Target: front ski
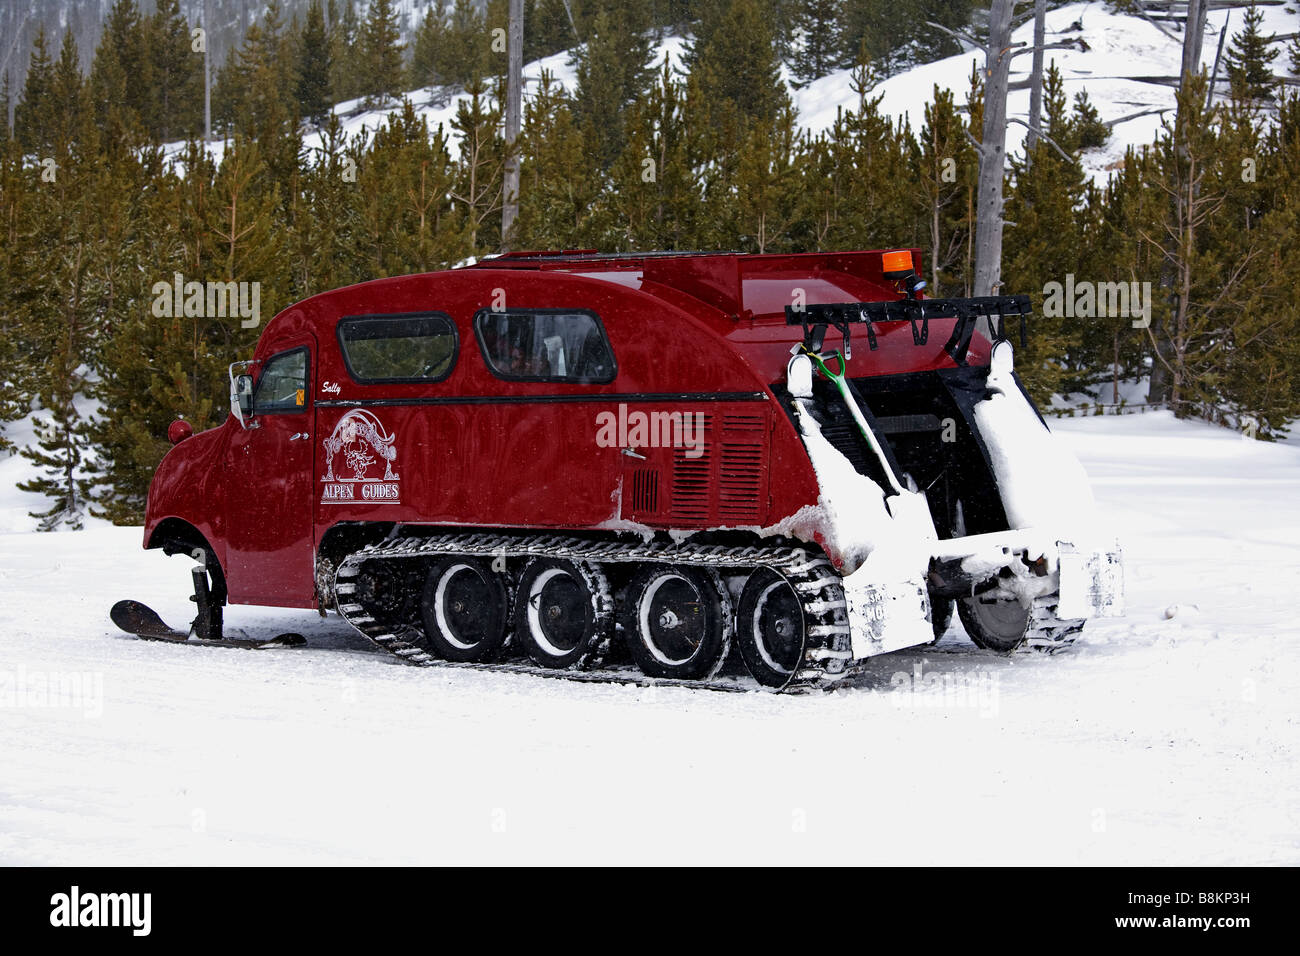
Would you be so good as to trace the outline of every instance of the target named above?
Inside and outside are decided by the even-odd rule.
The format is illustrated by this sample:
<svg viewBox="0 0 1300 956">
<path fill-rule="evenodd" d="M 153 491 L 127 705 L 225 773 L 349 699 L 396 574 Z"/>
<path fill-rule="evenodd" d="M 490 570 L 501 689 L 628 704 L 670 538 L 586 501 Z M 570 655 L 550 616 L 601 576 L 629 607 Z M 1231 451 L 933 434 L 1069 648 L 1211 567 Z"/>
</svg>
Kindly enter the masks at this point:
<svg viewBox="0 0 1300 956">
<path fill-rule="evenodd" d="M 169 627 L 154 610 L 140 602 L 132 600 L 124 600 L 116 603 L 110 611 L 110 617 L 114 624 L 124 631 L 143 639 L 198 646 L 227 647 L 256 650 L 303 646 L 307 643 L 305 637 L 296 633 L 285 633 L 266 641 L 233 638 L 211 639 L 200 638 Z"/>
</svg>

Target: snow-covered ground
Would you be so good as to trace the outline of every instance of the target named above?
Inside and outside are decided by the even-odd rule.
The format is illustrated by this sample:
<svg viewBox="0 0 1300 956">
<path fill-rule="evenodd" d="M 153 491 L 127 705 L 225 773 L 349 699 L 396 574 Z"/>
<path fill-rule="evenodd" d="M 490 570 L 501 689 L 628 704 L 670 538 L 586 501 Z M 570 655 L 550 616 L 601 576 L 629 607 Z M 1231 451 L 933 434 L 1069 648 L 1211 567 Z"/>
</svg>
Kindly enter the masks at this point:
<svg viewBox="0 0 1300 956">
<path fill-rule="evenodd" d="M 292 628 L 309 636 L 308 649 L 264 652 L 169 646 L 122 636 L 107 620 L 107 607 L 124 595 L 146 600 L 176 624 L 188 620 L 187 562 L 140 551 L 139 530 L 103 527 L 68 534 L 0 533 L 0 864 L 431 862 L 740 862 L 1116 864 L 1300 864 L 1300 631 L 1293 597 L 1300 564 L 1300 448 L 1267 444 L 1158 413 L 1063 420 L 1055 425 L 1086 463 L 1100 504 L 1123 531 L 1128 560 L 1129 616 L 1090 626 L 1070 653 L 1003 657 L 974 649 L 955 626 L 939 646 L 878 657 L 869 678 L 834 693 L 794 697 L 600 685 L 459 670 L 420 670 L 391 663 L 336 618 L 252 608 L 230 608 L 227 622 L 259 637 Z"/>
</svg>

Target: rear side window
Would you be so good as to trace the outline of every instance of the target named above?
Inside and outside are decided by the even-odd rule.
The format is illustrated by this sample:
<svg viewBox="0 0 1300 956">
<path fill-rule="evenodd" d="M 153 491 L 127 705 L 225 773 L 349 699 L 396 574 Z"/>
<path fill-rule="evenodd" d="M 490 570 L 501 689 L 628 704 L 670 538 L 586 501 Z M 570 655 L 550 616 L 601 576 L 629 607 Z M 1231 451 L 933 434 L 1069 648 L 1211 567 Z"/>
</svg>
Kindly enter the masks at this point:
<svg viewBox="0 0 1300 956">
<path fill-rule="evenodd" d="M 275 355 L 267 361 L 254 393 L 252 408 L 253 414 L 261 414 L 305 411 L 305 405 L 308 351 L 303 348 Z"/>
<path fill-rule="evenodd" d="M 616 367 L 612 350 L 599 319 L 594 313 L 566 310 L 522 310 L 498 312 L 484 310 L 475 315 L 475 328 L 486 364 L 497 377 L 508 380 L 605 384 L 615 379 Z"/>
<path fill-rule="evenodd" d="M 352 378 L 360 383 L 403 382 L 436 382 L 447 378 L 454 366 L 458 344 L 455 323 L 442 312 L 398 315 L 346 317 L 339 322 L 338 335 L 345 363 Z"/>
</svg>

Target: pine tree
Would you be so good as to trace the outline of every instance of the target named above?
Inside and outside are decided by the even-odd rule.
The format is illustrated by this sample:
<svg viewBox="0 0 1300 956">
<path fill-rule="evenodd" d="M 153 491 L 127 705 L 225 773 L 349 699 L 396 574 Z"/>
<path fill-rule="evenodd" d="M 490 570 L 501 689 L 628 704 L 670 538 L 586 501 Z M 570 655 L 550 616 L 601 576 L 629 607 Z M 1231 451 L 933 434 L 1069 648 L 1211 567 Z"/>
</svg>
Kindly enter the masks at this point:
<svg viewBox="0 0 1300 956">
<path fill-rule="evenodd" d="M 1164 266 L 1162 283 L 1169 300 L 1157 307 L 1150 330 L 1154 351 L 1149 401 L 1167 403 L 1180 416 L 1198 414 L 1213 418 L 1213 406 L 1218 402 L 1224 351 L 1230 341 L 1230 325 L 1237 314 L 1249 263 L 1235 257 L 1224 257 L 1216 247 L 1222 240 L 1224 230 L 1239 230 L 1239 223 L 1219 220 L 1241 178 L 1240 169 L 1226 169 L 1221 110 L 1205 105 L 1206 83 L 1203 77 L 1179 90 L 1177 114 L 1172 121 L 1166 120 L 1154 152 L 1155 174 L 1150 181 L 1166 200 L 1160 217 L 1144 238 L 1162 252 Z"/>
<path fill-rule="evenodd" d="M 972 219 L 978 160 L 967 136 L 967 129 L 956 107 L 953 94 L 935 85 L 933 103 L 926 105 L 920 140 L 920 187 L 916 197 L 926 224 L 926 243 L 931 267 L 928 294 L 932 296 L 968 295 L 972 276 L 966 267 L 966 248 L 971 239 Z"/>
<path fill-rule="evenodd" d="M 332 104 L 331 70 L 332 66 L 332 56 L 330 35 L 326 28 L 320 0 L 313 0 L 308 8 L 299 46 L 297 74 L 296 97 L 300 114 L 318 125 L 322 123 Z"/>
<path fill-rule="evenodd" d="M 282 193 L 287 202 L 290 182 L 296 170 L 300 145 L 294 75 L 287 51 L 289 46 L 280 17 L 278 4 L 272 0 L 262 21 L 251 25 L 240 48 L 234 52 L 219 76 L 214 98 L 219 105 L 213 109 L 217 119 L 235 134 L 255 140 L 259 146 L 259 161 L 265 164 L 269 177 L 282 186 Z"/>
<path fill-rule="evenodd" d="M 793 251 L 790 230 L 798 214 L 803 187 L 801 180 L 801 155 L 798 148 L 794 110 L 786 106 L 772 121 L 761 121 L 752 128 L 741 151 L 735 175 L 734 184 L 738 247 L 757 253 Z"/>
<path fill-rule="evenodd" d="M 400 91 L 404 74 L 402 57 L 403 45 L 396 11 L 391 0 L 372 0 L 367 16 L 361 29 L 360 38 L 364 60 L 363 93 L 380 99 Z"/>
<path fill-rule="evenodd" d="M 4 109 L 3 121 L 0 125 L 0 140 L 6 143 L 13 138 L 13 132 L 8 121 L 9 115 L 9 105 L 13 97 L 12 86 L 9 73 L 6 69 L 0 79 L 0 108 Z"/>
<path fill-rule="evenodd" d="M 362 217 L 362 191 L 359 185 L 370 179 L 359 135 L 346 142 L 337 114 L 330 114 L 322 130 L 322 145 L 307 160 L 307 168 L 303 170 L 300 190 L 296 191 L 291 235 L 294 287 L 294 298 L 301 298 L 373 277 L 365 261 L 361 245 L 365 229 Z"/>
<path fill-rule="evenodd" d="M 961 52 L 958 43 L 947 33 L 930 27 L 928 23 L 937 23 L 950 29 L 966 27 L 976 4 L 971 0 L 855 0 L 844 5 L 841 38 L 841 55 L 844 62 L 867 62 L 878 64 L 883 75 L 893 75 L 917 63 L 930 61 Z"/>
<path fill-rule="evenodd" d="M 650 0 L 652 12 L 652 23 L 659 27 L 665 27 L 679 34 L 685 32 L 690 24 L 700 19 L 700 7 L 710 0 Z"/>
<path fill-rule="evenodd" d="M 1243 28 L 1232 37 L 1227 58 L 1227 72 L 1234 95 L 1241 99 L 1260 101 L 1273 101 L 1276 83 L 1270 66 L 1280 52 L 1271 48 L 1269 39 L 1261 31 L 1263 16 L 1253 4 L 1246 10 Z"/>
<path fill-rule="evenodd" d="M 80 527 L 87 507 L 90 482 L 83 465 L 90 440 L 86 421 L 76 404 L 86 390 L 89 370 L 100 338 L 105 280 L 100 225 L 100 202 L 107 193 L 108 170 L 99 153 L 99 145 L 88 109 L 75 112 L 81 126 L 60 142 L 52 180 L 40 175 L 32 207 L 32 242 L 25 245 L 18 273 L 25 290 L 18 294 L 18 308 L 26 313 L 29 342 L 37 358 L 35 386 L 42 412 L 36 423 L 36 444 L 21 451 L 38 468 L 37 476 L 17 486 L 22 490 L 42 494 L 51 502 L 45 511 L 32 512 L 42 530 Z M 75 69 L 75 43 L 64 46 L 73 55 L 60 58 L 65 70 L 72 67 L 72 76 L 61 75 L 59 85 L 75 87 L 64 95 L 80 97 L 80 74 Z"/>
<path fill-rule="evenodd" d="M 502 198 L 504 163 L 504 144 L 500 132 L 500 112 L 489 97 L 486 83 L 473 80 L 466 91 L 470 98 L 460 103 L 452 127 L 459 139 L 460 152 L 455 183 L 451 193 L 467 241 L 467 254 L 477 257 L 496 250 L 500 247 L 500 214 Z"/>
<path fill-rule="evenodd" d="M 1069 128 L 1071 148 L 1081 151 L 1104 146 L 1110 136 L 1110 128 L 1103 122 L 1097 109 L 1091 102 L 1085 89 L 1076 94 Z"/>
<path fill-rule="evenodd" d="M 152 63 L 146 52 L 144 30 L 136 0 L 116 0 L 106 19 L 99 45 L 93 57 L 89 81 L 98 124 L 111 148 L 113 143 L 125 147 L 143 137 L 144 117 L 149 111 L 152 86 Z"/>
<path fill-rule="evenodd" d="M 838 69 L 844 61 L 840 18 L 842 3 L 838 0 L 798 0 L 794 5 L 793 24 L 799 35 L 796 47 L 789 60 L 791 70 L 797 81 L 805 85 Z"/>
<path fill-rule="evenodd" d="M 365 72 L 364 52 L 360 39 L 361 24 L 358 19 L 355 0 L 338 0 L 342 4 L 340 16 L 331 15 L 331 87 L 338 100 L 349 100 L 361 94 Z"/>
<path fill-rule="evenodd" d="M 113 166 L 118 193 L 131 197 L 122 214 L 107 218 L 128 219 L 117 242 L 122 257 L 108 315 L 111 333 L 99 350 L 93 394 L 103 410 L 92 423 L 91 432 L 96 452 L 97 514 L 117 523 L 137 523 L 142 520 L 149 484 L 158 463 L 169 448 L 165 433 L 171 421 L 181 414 L 198 432 L 217 423 L 221 381 L 196 374 L 192 380 L 200 383 L 198 395 L 183 387 L 187 376 L 176 368 L 235 359 L 224 352 L 212 354 L 213 340 L 194 333 L 206 320 L 192 316 L 188 338 L 184 316 L 157 315 L 156 282 L 170 288 L 178 271 L 187 280 L 202 280 L 219 275 L 213 266 L 215 243 L 209 233 L 215 169 L 209 155 L 197 141 L 190 141 L 180 157 L 186 176 L 178 177 L 152 157 Z M 157 229 L 159 223 L 175 223 L 174 229 Z"/>
<path fill-rule="evenodd" d="M 1300 153 L 1296 140 L 1300 125 L 1300 106 L 1293 95 L 1280 102 L 1277 124 L 1262 123 L 1257 101 L 1234 99 L 1220 111 L 1219 151 L 1222 158 L 1207 177 L 1207 191 L 1224 197 L 1205 237 L 1207 254 L 1214 259 L 1223 287 L 1217 300 L 1208 304 L 1223 332 L 1220 349 L 1209 362 L 1218 384 L 1210 417 L 1238 426 L 1253 421 L 1257 433 L 1271 438 L 1298 409 L 1296 362 L 1300 352 L 1294 338 L 1300 330 L 1299 311 L 1283 251 L 1295 243 L 1294 164 Z M 1242 156 L 1258 159 L 1256 175 L 1243 175 Z"/>
<path fill-rule="evenodd" d="M 180 11 L 179 0 L 158 0 L 155 14 L 149 22 L 145 37 L 151 65 L 152 97 L 149 113 L 144 117 L 146 127 L 156 140 L 165 141 L 198 132 L 202 126 L 203 64 L 202 54 L 193 52 L 189 26 Z"/>
<path fill-rule="evenodd" d="M 1138 284 L 1139 292 L 1147 282 L 1157 289 L 1163 252 L 1142 237 L 1149 235 L 1162 214 L 1163 197 L 1148 186 L 1155 173 L 1150 150 L 1129 148 L 1119 171 L 1110 177 L 1093 214 L 1098 222 L 1097 236 L 1089 251 L 1092 275 Z M 1100 388 L 1098 399 L 1119 406 L 1121 382 L 1143 376 L 1149 351 L 1148 334 L 1129 317 L 1103 316 L 1084 323 L 1079 363 L 1093 375 L 1080 376 L 1083 390 L 1094 384 Z M 1153 312 L 1164 305 L 1153 294 Z"/>
<path fill-rule="evenodd" d="M 535 0 L 525 15 L 525 61 L 542 58 L 575 47 L 580 41 L 565 6 L 566 0 Z M 569 4 L 576 6 L 576 0 L 568 0 Z"/>
<path fill-rule="evenodd" d="M 652 74 L 650 64 L 652 46 L 643 7 L 629 7 L 617 15 L 602 9 L 591 22 L 585 44 L 573 53 L 570 63 L 575 67 L 577 88 L 573 103 L 574 118 L 598 167 L 604 169 L 612 163 L 624 146 L 624 121 L 626 110 L 644 91 Z"/>
<path fill-rule="evenodd" d="M 501 59 L 504 64 L 504 56 L 492 53 L 491 40 L 484 16 L 472 0 L 454 0 L 447 23 L 447 41 L 442 47 L 437 59 L 438 71 L 448 82 L 468 87 L 475 79 L 489 75 L 493 70 L 493 59 Z"/>
<path fill-rule="evenodd" d="M 857 87 L 861 99 L 856 112 L 841 114 L 830 130 L 809 142 L 807 182 L 816 185 L 805 190 L 802 217 L 810 234 L 800 244 L 809 249 L 870 249 L 923 245 L 923 223 L 912 196 L 898 184 L 910 181 L 919 163 L 919 153 L 906 124 L 895 125 L 879 111 L 880 97 L 869 98 L 864 75 L 860 72 Z"/>
<path fill-rule="evenodd" d="M 287 256 L 279 216 L 281 208 L 281 188 L 264 159 L 261 142 L 237 138 L 225 154 L 213 184 L 212 193 L 215 209 L 208 221 L 215 243 L 215 278 L 225 282 L 256 281 L 261 287 L 260 303 L 264 316 L 271 316 L 287 303 Z M 251 346 L 259 333 L 242 329 L 239 323 L 223 323 L 221 330 L 226 342 Z"/>
<path fill-rule="evenodd" d="M 448 43 L 446 20 L 442 0 L 436 0 L 433 6 L 427 9 L 415 38 L 410 73 L 411 86 L 424 87 L 445 83 L 445 79 L 440 71 L 443 46 Z"/>
<path fill-rule="evenodd" d="M 68 153 L 82 126 L 84 118 L 83 114 L 89 107 L 86 99 L 76 43 L 71 30 L 65 32 L 58 62 L 54 65 L 49 96 L 49 107 L 52 112 L 49 125 L 55 157 L 62 157 Z"/>
<path fill-rule="evenodd" d="M 601 245 L 598 200 L 600 192 L 599 168 L 585 151 L 573 148 L 582 138 L 567 97 L 549 73 L 544 72 L 536 92 L 526 104 L 521 136 L 522 165 L 520 210 L 515 226 L 515 244 L 523 248 L 546 249 L 582 248 Z"/>
<path fill-rule="evenodd" d="M 47 370 L 50 385 L 40 393 L 41 404 L 47 414 L 34 419 L 36 445 L 23 448 L 21 454 L 39 469 L 37 477 L 16 484 L 19 490 L 43 495 L 51 502 L 47 510 L 30 512 L 31 517 L 39 519 L 38 530 L 49 531 L 64 527 L 70 530 L 80 530 L 89 504 L 92 479 L 85 473 L 86 455 L 90 442 L 86 423 L 74 402 L 87 381 L 78 366 L 67 365 L 77 344 L 72 329 L 63 329 Z"/>
<path fill-rule="evenodd" d="M 610 171 L 610 185 L 600 201 L 599 217 L 607 238 L 596 245 L 627 249 L 675 249 L 702 248 L 709 244 L 703 237 L 712 212 L 706 203 L 699 171 L 706 165 L 707 153 L 704 130 L 687 103 L 689 81 L 676 80 L 666 59 L 654 84 L 627 113 L 627 145 Z"/>
<path fill-rule="evenodd" d="M 1016 225 L 1008 230 L 1004 241 L 1003 283 L 1008 290 L 1030 293 L 1035 302 L 1034 332 L 1025 350 L 1018 350 L 1017 370 L 1029 391 L 1041 401 L 1066 387 L 1073 369 L 1071 356 L 1079 347 L 1087 317 L 1069 317 L 1067 308 L 1052 316 L 1042 307 L 1049 283 L 1066 284 L 1068 275 L 1090 282 L 1115 281 L 1121 277 L 1095 276 L 1087 269 L 1091 224 L 1083 213 L 1087 191 L 1085 176 L 1076 151 L 1067 159 L 1059 154 L 1052 142 L 1069 144 L 1070 120 L 1060 70 L 1052 62 L 1044 79 L 1044 129 L 1046 134 L 1020 162 L 1013 162 L 1014 183 L 1007 196 L 1005 218 Z"/>
<path fill-rule="evenodd" d="M 29 150 L 46 155 L 53 145 L 53 111 L 51 105 L 51 95 L 53 83 L 53 67 L 48 53 L 45 30 L 42 24 L 38 29 L 22 94 L 15 110 L 15 137 Z"/>
<path fill-rule="evenodd" d="M 4 432 L 4 426 L 26 414 L 30 407 L 31 386 L 29 371 L 30 351 L 27 347 L 23 311 L 18 307 L 20 290 L 19 273 L 23 252 L 20 242 L 24 238 L 22 226 L 29 218 L 28 208 L 34 195 L 24 167 L 21 146 L 8 136 L 0 145 L 0 453 L 11 451 L 13 444 Z"/>
<path fill-rule="evenodd" d="M 717 0 L 706 7 L 695 39 L 686 55 L 686 64 L 693 78 L 697 79 L 708 114 L 710 128 L 720 130 L 725 138 L 737 143 L 755 122 L 774 123 L 778 114 L 789 102 L 780 74 L 779 57 L 763 0 Z"/>
<path fill-rule="evenodd" d="M 456 215 L 449 197 L 456 174 L 441 127 L 431 134 L 426 121 L 417 117 L 409 100 L 404 100 L 401 109 L 378 131 L 364 160 L 366 166 L 358 179 L 360 187 L 360 230 L 364 240 L 365 268 L 370 276 L 399 275 L 448 267 L 467 255 L 463 218 Z"/>
</svg>

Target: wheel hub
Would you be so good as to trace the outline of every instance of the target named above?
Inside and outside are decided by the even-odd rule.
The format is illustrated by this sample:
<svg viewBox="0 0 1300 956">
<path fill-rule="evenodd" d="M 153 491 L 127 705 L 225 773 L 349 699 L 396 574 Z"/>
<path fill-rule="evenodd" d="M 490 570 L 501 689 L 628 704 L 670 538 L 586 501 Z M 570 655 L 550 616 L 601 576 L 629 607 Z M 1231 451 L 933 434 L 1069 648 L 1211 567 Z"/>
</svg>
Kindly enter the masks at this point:
<svg viewBox="0 0 1300 956">
<path fill-rule="evenodd" d="M 666 630 L 673 629 L 681 625 L 681 621 L 672 609 L 666 609 L 660 615 L 658 621 L 659 626 Z"/>
</svg>

